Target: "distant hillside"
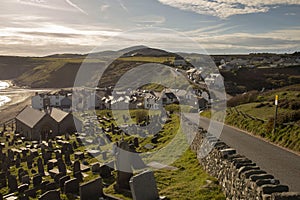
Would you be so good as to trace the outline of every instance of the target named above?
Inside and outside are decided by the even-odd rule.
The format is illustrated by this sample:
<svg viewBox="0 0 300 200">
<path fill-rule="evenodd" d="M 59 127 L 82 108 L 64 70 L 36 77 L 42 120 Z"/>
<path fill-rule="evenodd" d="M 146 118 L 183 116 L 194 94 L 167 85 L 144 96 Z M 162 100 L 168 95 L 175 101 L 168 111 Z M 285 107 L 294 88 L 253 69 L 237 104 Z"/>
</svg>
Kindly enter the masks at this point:
<svg viewBox="0 0 300 200">
<path fill-rule="evenodd" d="M 251 69 L 247 68 L 243 68 L 236 71 L 221 71 L 222 76 L 223 76 L 225 81 L 225 85 L 227 93 L 232 94 L 232 95 L 249 91 L 254 90 L 261 90 L 265 89 L 267 90 L 274 89 L 294 84 L 300 83 L 300 66 L 293 66 L 295 67 L 267 68 L 257 68 Z"/>
<path fill-rule="evenodd" d="M 13 79 L 17 85 L 39 88 L 44 87 L 60 88 L 61 87 L 72 87 L 78 70 L 83 62 L 88 66 L 94 68 L 104 66 L 104 63 L 113 59 L 114 61 L 105 72 L 105 76 L 99 81 L 99 86 L 102 87 L 114 85 L 123 74 L 137 66 L 146 63 L 159 63 L 173 66 L 175 59 L 184 59 L 177 54 L 158 49 L 155 49 L 144 46 L 136 46 L 116 51 L 105 51 L 92 53 L 88 55 L 74 54 L 57 54 L 44 57 L 24 57 L 0 56 L 0 80 Z M 300 66 L 282 67 L 272 68 L 268 67 L 262 68 L 246 68 L 230 71 L 221 71 L 222 76 L 224 77 L 226 90 L 229 94 L 233 95 L 253 90 L 272 89 L 294 84 L 300 83 Z M 196 57 L 201 57 L 204 63 L 208 56 L 196 54 L 180 53 L 188 59 Z M 217 63 L 223 56 L 217 55 L 212 57 Z M 243 58 L 251 58 L 257 55 L 242 55 Z M 90 80 L 96 79 L 96 74 L 90 74 Z M 235 57 L 230 54 L 229 58 Z"/>
</svg>

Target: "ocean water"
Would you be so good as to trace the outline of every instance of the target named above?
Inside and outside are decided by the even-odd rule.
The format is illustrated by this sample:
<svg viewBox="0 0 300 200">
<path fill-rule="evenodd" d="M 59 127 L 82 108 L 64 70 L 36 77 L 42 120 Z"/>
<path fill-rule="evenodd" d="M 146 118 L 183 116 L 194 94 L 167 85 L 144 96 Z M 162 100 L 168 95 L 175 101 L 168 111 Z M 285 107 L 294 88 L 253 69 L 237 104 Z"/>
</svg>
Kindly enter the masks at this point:
<svg viewBox="0 0 300 200">
<path fill-rule="evenodd" d="M 0 81 L 0 106 L 2 106 L 7 103 L 11 101 L 11 97 L 10 99 L 9 97 L 5 95 L 1 95 L 1 90 L 8 88 L 10 86 L 9 83 L 8 83 L 4 81 Z"/>
</svg>

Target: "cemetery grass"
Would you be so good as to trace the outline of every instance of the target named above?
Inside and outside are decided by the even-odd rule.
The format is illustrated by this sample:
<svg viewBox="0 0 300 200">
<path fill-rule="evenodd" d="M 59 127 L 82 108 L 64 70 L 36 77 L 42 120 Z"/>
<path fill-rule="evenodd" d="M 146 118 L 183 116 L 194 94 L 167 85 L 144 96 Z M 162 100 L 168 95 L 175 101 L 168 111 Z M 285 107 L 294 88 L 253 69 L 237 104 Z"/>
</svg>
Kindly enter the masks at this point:
<svg viewBox="0 0 300 200">
<path fill-rule="evenodd" d="M 216 199 L 220 200 L 225 198 L 217 181 L 215 178 L 211 177 L 202 169 L 196 156 L 191 150 L 185 150 L 172 165 L 174 167 L 178 170 L 155 170 L 154 172 L 159 192 L 161 196 L 166 196 L 170 199 L 200 199 Z M 184 139 L 179 127 L 180 121 L 179 117 L 176 113 L 171 115 L 171 117 L 165 124 L 160 132 L 160 136 L 157 144 L 151 143 L 151 137 L 144 138 L 140 138 L 140 147 L 136 150 L 139 152 L 144 152 L 148 151 L 143 147 L 147 144 L 151 144 L 154 148 L 150 151 L 156 151 L 164 147 L 168 146 L 169 142 L 174 138 L 174 147 Z M 127 200 L 132 199 L 125 194 L 116 194 L 113 184 L 103 190 L 104 192 L 110 195 Z M 157 160 L 165 161 L 170 158 L 164 154 L 160 157 L 156 157 Z M 141 110 L 134 110 L 130 112 L 134 119 L 136 115 Z M 174 148 L 166 148 L 166 154 L 170 155 Z M 105 115 L 110 111 L 102 111 L 97 114 Z M 177 107 L 173 106 L 167 110 L 176 111 Z M 134 136 L 129 136 L 124 139 L 126 140 L 131 141 Z M 115 140 L 118 138 L 112 138 Z"/>
</svg>

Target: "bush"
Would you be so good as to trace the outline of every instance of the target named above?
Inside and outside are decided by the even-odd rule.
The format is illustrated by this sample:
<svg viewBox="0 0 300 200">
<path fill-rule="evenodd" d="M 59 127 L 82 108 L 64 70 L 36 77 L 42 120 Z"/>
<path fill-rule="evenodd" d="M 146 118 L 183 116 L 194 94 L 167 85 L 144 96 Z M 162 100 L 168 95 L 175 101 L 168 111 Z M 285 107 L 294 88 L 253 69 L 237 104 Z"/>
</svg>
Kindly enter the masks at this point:
<svg viewBox="0 0 300 200">
<path fill-rule="evenodd" d="M 252 102 L 256 101 L 259 93 L 256 91 L 251 91 L 249 92 L 244 94 L 238 95 L 232 98 L 227 102 L 227 106 L 229 107 L 233 107 L 243 104 Z"/>
<path fill-rule="evenodd" d="M 292 110 L 296 110 L 300 109 L 300 102 L 294 101 L 290 103 L 290 107 Z"/>
</svg>

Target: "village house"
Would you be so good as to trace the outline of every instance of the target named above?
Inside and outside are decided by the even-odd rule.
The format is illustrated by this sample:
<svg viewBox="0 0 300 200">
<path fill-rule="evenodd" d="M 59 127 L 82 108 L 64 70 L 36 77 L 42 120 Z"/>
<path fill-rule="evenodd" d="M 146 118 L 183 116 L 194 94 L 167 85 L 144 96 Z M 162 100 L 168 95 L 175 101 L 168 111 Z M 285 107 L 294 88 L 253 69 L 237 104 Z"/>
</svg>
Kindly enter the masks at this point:
<svg viewBox="0 0 300 200">
<path fill-rule="evenodd" d="M 59 93 L 52 94 L 48 93 L 40 93 L 42 94 L 37 93 L 31 98 L 31 102 L 32 108 L 37 109 L 42 109 L 46 106 L 60 108 L 64 110 L 70 110 L 70 109 L 72 105 L 72 98 L 71 94 L 67 93 L 63 94 Z"/>
<path fill-rule="evenodd" d="M 208 87 L 217 87 L 219 88 L 224 86 L 224 83 L 223 78 L 221 74 L 212 74 L 214 73 L 210 74 L 209 76 L 205 78 L 205 82 Z"/>
<path fill-rule="evenodd" d="M 73 133 L 77 131 L 76 128 L 81 129 L 80 121 L 76 118 L 70 113 L 61 110 L 56 108 L 49 108 L 41 111 L 28 106 L 27 106 L 15 117 L 16 123 L 16 131 L 26 138 L 26 140 L 45 140 L 50 139 L 62 134 L 69 133 Z M 75 125 L 76 122 L 76 127 Z"/>
<path fill-rule="evenodd" d="M 171 104 L 178 104 L 179 102 L 175 94 L 171 92 L 165 91 L 163 91 L 161 96 L 162 102 L 162 104 L 163 106 Z"/>
<path fill-rule="evenodd" d="M 151 109 L 156 110 L 160 109 L 159 97 L 156 96 L 150 93 L 149 93 L 145 95 L 144 100 L 144 108 L 147 109 Z"/>
</svg>

